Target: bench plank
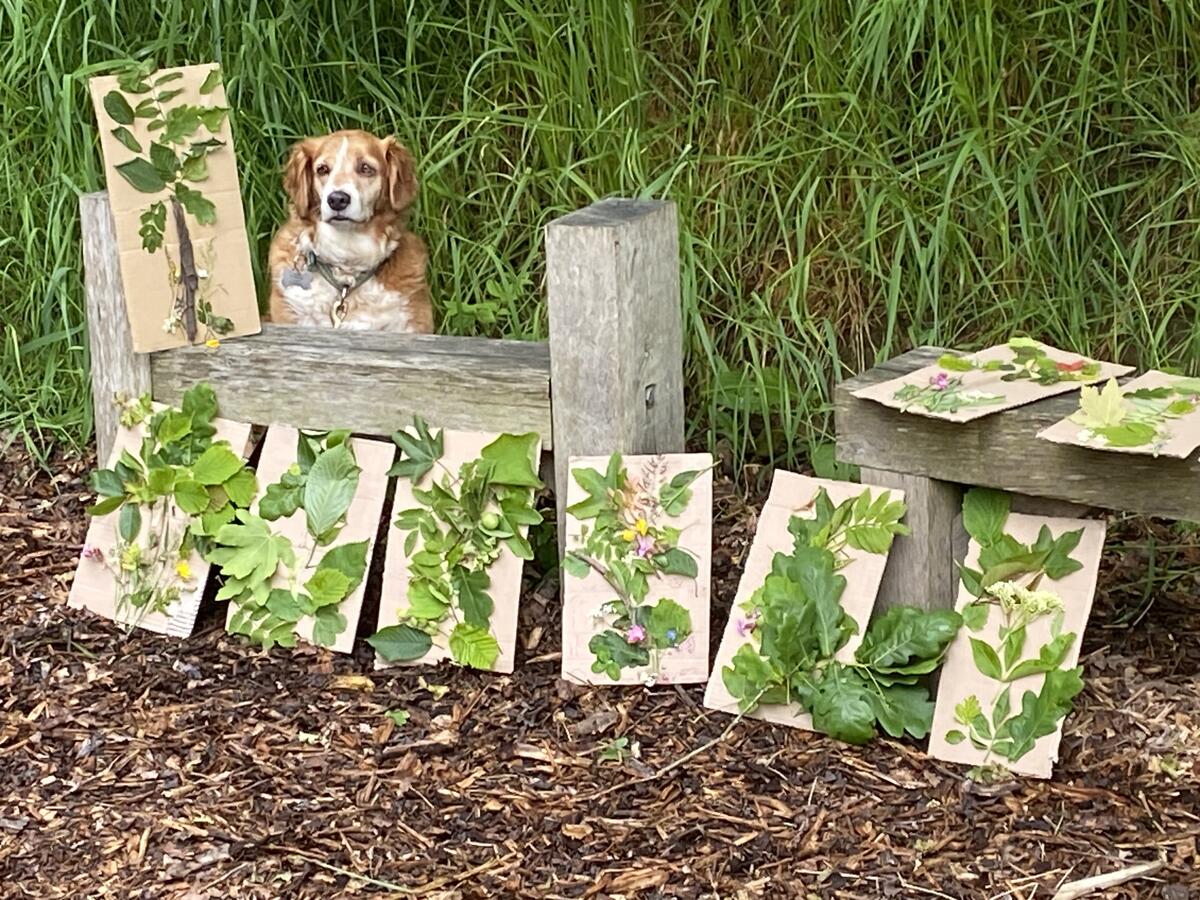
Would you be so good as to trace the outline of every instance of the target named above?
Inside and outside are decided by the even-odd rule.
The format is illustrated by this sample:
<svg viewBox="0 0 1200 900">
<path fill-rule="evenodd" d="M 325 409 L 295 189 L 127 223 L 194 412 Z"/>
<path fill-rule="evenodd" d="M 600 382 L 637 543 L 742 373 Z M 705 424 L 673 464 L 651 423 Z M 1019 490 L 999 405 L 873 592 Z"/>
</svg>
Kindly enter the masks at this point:
<svg viewBox="0 0 1200 900">
<path fill-rule="evenodd" d="M 264 425 L 286 425 L 309 429 L 349 428 L 361 434 L 389 435 L 419 414 L 435 426 L 467 431 L 538 432 L 547 450 L 552 445 L 549 389 L 550 357 L 545 343 L 326 329 L 264 323 L 261 335 L 227 340 L 214 350 L 198 345 L 151 354 L 153 396 L 161 402 L 174 403 L 197 381 L 209 381 L 215 387 L 223 417 Z"/>
<path fill-rule="evenodd" d="M 989 486 L 1036 497 L 1050 498 L 1090 506 L 1193 521 L 1200 520 L 1200 461 L 1137 456 L 1051 443 L 1035 438 L 1038 432 L 1078 409 L 1078 392 L 1074 392 L 994 414 L 966 423 L 953 423 L 907 414 L 851 395 L 858 388 L 902 375 L 934 362 L 945 350 L 923 346 L 839 384 L 834 394 L 838 458 L 847 463 L 959 484 Z"/>
</svg>

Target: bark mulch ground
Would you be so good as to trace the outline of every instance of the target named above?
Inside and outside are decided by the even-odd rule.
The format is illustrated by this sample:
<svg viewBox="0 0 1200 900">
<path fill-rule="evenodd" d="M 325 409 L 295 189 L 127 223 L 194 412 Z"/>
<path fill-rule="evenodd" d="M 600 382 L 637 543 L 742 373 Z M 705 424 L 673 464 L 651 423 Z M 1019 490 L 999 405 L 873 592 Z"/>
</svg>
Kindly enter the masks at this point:
<svg viewBox="0 0 1200 900">
<path fill-rule="evenodd" d="M 1104 897 L 1199 898 L 1200 772 L 1200 542 L 1162 523 L 1116 521 L 1084 650 L 1086 690 L 1068 724 L 1055 780 L 972 785 L 959 768 L 927 758 L 918 746 L 887 740 L 857 749 L 811 734 L 744 720 L 717 744 L 656 778 L 656 773 L 725 732 L 731 718 L 702 710 L 700 688 L 581 689 L 558 681 L 558 620 L 553 584 L 529 584 L 522 609 L 524 652 L 510 678 L 449 669 L 424 673 L 376 674 L 363 648 L 351 659 L 313 650 L 259 652 L 223 634 L 219 608 L 206 611 L 193 638 L 184 642 L 121 630 L 64 606 L 84 528 L 83 461 L 59 459 L 52 478 L 11 452 L 0 460 L 0 896 L 27 898 L 336 898 L 390 893 L 436 897 L 974 897 L 1050 898 L 1060 883 L 1161 857 L 1167 864 L 1154 876 L 1108 891 Z M 717 491 L 714 622 L 723 623 L 754 523 L 754 503 L 727 482 Z M 384 714 L 401 708 L 411 719 L 397 727 Z M 619 744 L 633 755 L 617 762 Z"/>
</svg>

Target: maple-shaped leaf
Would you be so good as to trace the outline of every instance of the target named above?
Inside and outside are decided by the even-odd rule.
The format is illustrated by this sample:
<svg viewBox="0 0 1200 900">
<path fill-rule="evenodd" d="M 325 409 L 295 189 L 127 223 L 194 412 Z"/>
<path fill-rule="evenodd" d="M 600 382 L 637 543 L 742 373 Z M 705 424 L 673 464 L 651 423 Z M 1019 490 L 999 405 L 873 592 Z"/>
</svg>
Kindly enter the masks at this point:
<svg viewBox="0 0 1200 900">
<path fill-rule="evenodd" d="M 223 526 L 219 529 L 216 538 L 220 546 L 210 553 L 211 561 L 221 566 L 223 573 L 242 579 L 257 581 L 266 581 L 272 577 L 280 563 L 290 568 L 295 566 L 294 550 L 288 538 L 273 533 L 267 522 L 245 510 L 238 510 L 237 521 Z"/>
<path fill-rule="evenodd" d="M 1120 425 L 1125 416 L 1125 410 L 1121 388 L 1115 379 L 1109 379 L 1102 389 L 1086 385 L 1081 387 L 1080 410 L 1071 418 L 1088 429 L 1097 430 Z"/>
<path fill-rule="evenodd" d="M 431 433 L 425 421 L 419 417 L 414 417 L 413 434 L 406 430 L 398 430 L 392 436 L 392 440 L 400 449 L 400 458 L 387 473 L 389 477 L 395 476 L 408 478 L 414 484 L 420 481 L 429 472 L 444 453 L 443 431 Z"/>
</svg>

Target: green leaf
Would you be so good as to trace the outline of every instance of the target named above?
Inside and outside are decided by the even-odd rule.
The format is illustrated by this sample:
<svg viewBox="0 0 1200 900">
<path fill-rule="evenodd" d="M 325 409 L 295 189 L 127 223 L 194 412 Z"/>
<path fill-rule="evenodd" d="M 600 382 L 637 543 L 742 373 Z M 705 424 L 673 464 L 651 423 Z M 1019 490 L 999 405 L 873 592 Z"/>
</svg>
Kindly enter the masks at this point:
<svg viewBox="0 0 1200 900">
<path fill-rule="evenodd" d="M 318 609 L 315 615 L 312 633 L 314 643 L 328 647 L 334 645 L 338 637 L 347 628 L 347 618 L 334 606 L 326 606 Z"/>
<path fill-rule="evenodd" d="M 876 715 L 870 691 L 856 673 L 838 664 L 832 664 L 825 671 L 824 677 L 808 692 L 805 700 L 813 719 L 814 727 L 834 738 L 853 744 L 864 744 L 876 736 L 875 725 Z"/>
<path fill-rule="evenodd" d="M 1010 761 L 1016 761 L 1033 749 L 1039 738 L 1052 734 L 1057 730 L 1058 724 L 1073 708 L 1073 700 L 1082 690 L 1081 667 L 1068 670 L 1055 670 L 1048 673 L 1039 693 L 1028 691 L 1023 694 L 1021 711 L 1005 721 L 995 734 L 997 738 L 1007 738 L 1011 743 L 1004 754 Z"/>
<path fill-rule="evenodd" d="M 458 623 L 450 634 L 449 646 L 452 657 L 458 662 L 474 668 L 487 670 L 492 669 L 499 655 L 500 649 L 496 638 L 486 629 L 463 623 Z"/>
<path fill-rule="evenodd" d="M 589 494 L 587 498 L 569 506 L 566 511 L 571 516 L 580 521 L 592 519 L 609 508 L 611 504 L 609 497 L 610 486 L 603 475 L 593 468 L 571 469 L 572 478 Z"/>
<path fill-rule="evenodd" d="M 384 715 L 398 727 L 404 726 L 410 719 L 409 711 L 402 709 L 396 710 L 389 710 Z"/>
<path fill-rule="evenodd" d="M 392 440 L 399 448 L 401 453 L 400 458 L 391 468 L 388 473 L 389 477 L 405 477 L 415 484 L 420 482 L 442 456 L 444 451 L 442 430 L 431 434 L 423 419 L 414 416 L 414 435 L 405 430 L 399 430 L 392 435 Z"/>
<path fill-rule="evenodd" d="M 415 578 L 409 582 L 407 597 L 409 606 L 405 613 L 409 617 L 430 621 L 439 622 L 446 616 L 450 605 L 438 597 L 433 593 L 428 580 L 421 578 Z"/>
<path fill-rule="evenodd" d="M 367 557 L 370 541 L 362 541 L 335 546 L 325 553 L 317 567 L 317 573 L 328 570 L 342 574 L 348 581 L 344 597 L 355 591 L 366 575 Z"/>
<path fill-rule="evenodd" d="M 432 647 L 432 639 L 430 635 L 408 625 L 396 625 L 382 628 L 366 640 L 374 649 L 385 662 L 410 661 L 424 657 Z"/>
<path fill-rule="evenodd" d="M 980 702 L 975 695 L 970 695 L 961 701 L 955 708 L 955 720 L 961 724 L 965 725 L 969 725 L 978 717 L 982 715 L 982 710 Z"/>
<path fill-rule="evenodd" d="M 191 516 L 199 515 L 207 511 L 210 504 L 210 496 L 206 487 L 192 478 L 184 478 L 177 480 L 174 489 L 174 501 L 181 511 Z"/>
<path fill-rule="evenodd" d="M 564 571 L 573 577 L 578 578 L 585 578 L 592 570 L 587 562 L 571 553 L 567 553 L 563 558 L 561 564 Z"/>
<path fill-rule="evenodd" d="M 139 507 L 132 503 L 122 506 L 118 522 L 118 534 L 124 542 L 132 542 L 137 536 L 140 530 L 142 521 Z"/>
<path fill-rule="evenodd" d="M 469 572 L 461 567 L 455 567 L 451 572 L 451 582 L 457 597 L 458 605 L 467 624 L 483 630 L 487 630 L 494 608 L 493 600 L 486 591 L 490 583 L 490 579 L 486 571 Z"/>
<path fill-rule="evenodd" d="M 325 568 L 316 570 L 304 585 L 316 608 L 337 604 L 341 602 L 351 591 L 351 580 L 344 574 L 332 568 Z"/>
<path fill-rule="evenodd" d="M 224 107 L 217 107 L 203 107 L 198 110 L 198 115 L 205 128 L 214 134 L 220 131 L 221 127 L 227 116 L 230 108 Z"/>
<path fill-rule="evenodd" d="M 944 354 L 938 358 L 937 363 L 938 367 L 947 371 L 959 373 L 964 373 L 974 371 L 976 367 L 970 358 L 958 356 L 953 354 Z"/>
<path fill-rule="evenodd" d="M 228 479 L 222 485 L 230 502 L 241 507 L 250 507 L 257 493 L 257 481 L 255 473 L 250 469 L 242 467 Z"/>
<path fill-rule="evenodd" d="M 1054 542 L 1043 564 L 1043 569 L 1048 577 L 1055 581 L 1083 568 L 1083 564 L 1077 560 L 1071 558 L 1070 554 L 1079 546 L 1083 533 L 1083 528 L 1061 534 Z"/>
<path fill-rule="evenodd" d="M 151 469 L 147 476 L 147 487 L 155 494 L 161 496 L 169 496 L 173 494 L 177 476 L 176 469 L 169 467 Z"/>
<path fill-rule="evenodd" d="M 164 237 L 166 210 L 165 204 L 161 201 L 157 201 L 142 212 L 139 217 L 140 225 L 139 233 L 144 250 L 152 253 L 160 248 Z"/>
<path fill-rule="evenodd" d="M 309 610 L 302 605 L 299 598 L 292 591 L 280 588 L 275 588 L 270 591 L 267 602 L 266 607 L 271 614 L 280 620 L 295 623 L 308 614 Z"/>
<path fill-rule="evenodd" d="M 106 112 L 118 125 L 131 125 L 134 120 L 134 111 L 124 96 L 118 90 L 111 90 L 103 97 L 103 105 Z"/>
<path fill-rule="evenodd" d="M 782 676 L 768 659 L 756 652 L 752 644 L 746 642 L 738 649 L 729 665 L 722 668 L 722 680 L 730 695 L 737 699 L 740 712 L 751 712 L 761 704 L 783 703 L 786 699 L 786 689 Z"/>
<path fill-rule="evenodd" d="M 679 547 L 674 547 L 664 552 L 651 557 L 662 575 L 680 575 L 690 578 L 696 578 L 698 574 L 698 566 L 696 558 L 685 550 Z"/>
<path fill-rule="evenodd" d="M 660 489 L 660 502 L 664 511 L 668 516 L 677 517 L 685 511 L 692 495 L 691 486 L 703 473 L 697 470 L 686 470 L 677 474 L 665 485 Z"/>
<path fill-rule="evenodd" d="M 869 695 L 877 721 L 886 733 L 895 738 L 899 738 L 907 734 L 917 739 L 923 739 L 928 735 L 932 724 L 934 705 L 925 686 L 901 686 L 897 685 L 884 688 Z"/>
<path fill-rule="evenodd" d="M 979 631 L 986 625 L 989 615 L 991 604 L 987 603 L 971 603 L 964 607 L 961 613 L 963 623 L 970 631 Z"/>
<path fill-rule="evenodd" d="M 214 66 L 208 73 L 199 88 L 199 93 L 203 95 L 207 95 L 211 93 L 222 84 L 222 74 L 220 68 Z"/>
<path fill-rule="evenodd" d="M 175 187 L 175 196 L 187 213 L 193 216 L 200 225 L 210 225 L 216 222 L 216 212 L 215 205 L 201 193 L 181 183 Z"/>
<path fill-rule="evenodd" d="M 973 658 L 977 670 L 986 677 L 997 680 L 1001 679 L 1002 669 L 999 657 L 994 649 L 985 641 L 975 638 L 970 638 Z"/>
<path fill-rule="evenodd" d="M 150 194 L 157 193 L 165 189 L 166 183 L 151 162 L 141 157 L 138 157 L 116 166 L 115 170 L 133 187 L 139 192 Z"/>
<path fill-rule="evenodd" d="M 290 569 L 296 564 L 292 543 L 285 537 L 273 533 L 266 522 L 244 510 L 239 510 L 236 517 L 237 521 L 224 526 L 217 532 L 217 541 L 221 546 L 209 554 L 212 561 L 222 567 L 223 574 L 256 581 L 264 581 L 271 578 L 281 563 Z"/>
<path fill-rule="evenodd" d="M 149 156 L 151 163 L 165 183 L 169 183 L 174 180 L 175 176 L 179 169 L 180 163 L 173 150 L 169 147 L 158 142 L 152 142 L 150 147 Z"/>
<path fill-rule="evenodd" d="M 944 738 L 947 743 L 951 745 L 956 745 L 961 743 L 966 739 L 966 735 L 961 730 L 953 729 L 946 733 Z"/>
<path fill-rule="evenodd" d="M 963 526 L 970 536 L 983 547 L 996 543 L 1001 538 L 1010 510 L 1011 500 L 1008 494 L 1004 492 L 985 488 L 973 487 L 966 492 L 963 505 Z"/>
<path fill-rule="evenodd" d="M 205 155 L 197 155 L 193 156 L 189 156 L 184 159 L 180 169 L 180 173 L 183 178 L 190 182 L 197 183 L 207 180 L 209 175 L 207 163 Z"/>
<path fill-rule="evenodd" d="M 141 144 L 129 129 L 123 126 L 119 126 L 110 132 L 118 142 L 131 151 L 135 153 L 141 153 L 143 149 Z"/>
<path fill-rule="evenodd" d="M 924 661 L 940 659 L 962 625 L 962 618 L 951 610 L 928 611 L 906 606 L 895 606 L 872 622 L 855 654 L 858 661 L 875 669 L 890 672 L 902 672 L 906 666 Z"/>
<path fill-rule="evenodd" d="M 671 648 L 676 647 L 688 638 L 692 631 L 691 616 L 687 609 L 672 599 L 662 598 L 649 611 L 646 627 L 657 648 Z"/>
<path fill-rule="evenodd" d="M 92 490 L 99 496 L 109 498 L 125 496 L 125 487 L 119 475 L 113 469 L 97 469 L 92 472 L 89 479 Z"/>
<path fill-rule="evenodd" d="M 87 514 L 94 517 L 106 515 L 120 508 L 125 503 L 126 497 L 123 495 L 118 497 L 113 497 L 107 498 L 95 504 L 87 509 Z"/>
<path fill-rule="evenodd" d="M 537 475 L 535 453 L 540 437 L 537 433 L 528 433 L 520 435 L 502 434 L 482 449 L 479 457 L 491 464 L 490 478 L 493 484 L 522 487 L 540 488 L 544 485 Z"/>
<path fill-rule="evenodd" d="M 320 453 L 309 472 L 304 488 L 303 506 L 306 513 L 309 532 L 316 537 L 324 536 L 340 523 L 350 507 L 357 489 L 361 470 L 357 464 L 349 445 L 343 444 Z"/>
<path fill-rule="evenodd" d="M 243 467 L 243 460 L 225 444 L 214 444 L 204 451 L 192 468 L 192 477 L 202 485 L 211 486 L 224 484 Z"/>
<path fill-rule="evenodd" d="M 259 501 L 259 515 L 268 521 L 274 521 L 292 516 L 300 507 L 303 501 L 307 475 L 285 472 L 279 481 L 268 485 L 263 497 Z"/>
<path fill-rule="evenodd" d="M 613 681 L 620 680 L 620 669 L 649 666 L 649 650 L 642 644 L 630 644 L 622 633 L 610 629 L 593 635 L 588 644 L 589 651 L 597 658 L 592 667 L 594 672 L 607 674 Z"/>
</svg>

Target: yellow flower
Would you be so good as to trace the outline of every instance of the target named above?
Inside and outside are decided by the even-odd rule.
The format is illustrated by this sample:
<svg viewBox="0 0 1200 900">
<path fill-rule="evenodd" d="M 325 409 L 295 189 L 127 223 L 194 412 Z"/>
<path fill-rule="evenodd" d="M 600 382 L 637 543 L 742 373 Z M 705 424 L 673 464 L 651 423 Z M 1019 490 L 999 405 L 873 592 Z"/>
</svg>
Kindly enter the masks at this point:
<svg viewBox="0 0 1200 900">
<path fill-rule="evenodd" d="M 208 348 L 213 349 L 217 349 L 220 345 L 220 341 L 214 338 L 213 338 L 206 341 L 205 344 Z"/>
<path fill-rule="evenodd" d="M 647 535 L 649 527 L 647 521 L 643 518 L 639 518 L 635 526 L 637 533 L 643 536 Z"/>
<path fill-rule="evenodd" d="M 634 531 L 629 529 L 625 529 L 621 534 L 622 539 L 628 542 L 634 541 L 636 536 Z"/>
<path fill-rule="evenodd" d="M 185 580 L 191 579 L 192 573 L 190 566 L 187 560 L 181 560 L 176 564 L 175 569 L 179 577 Z"/>
</svg>

